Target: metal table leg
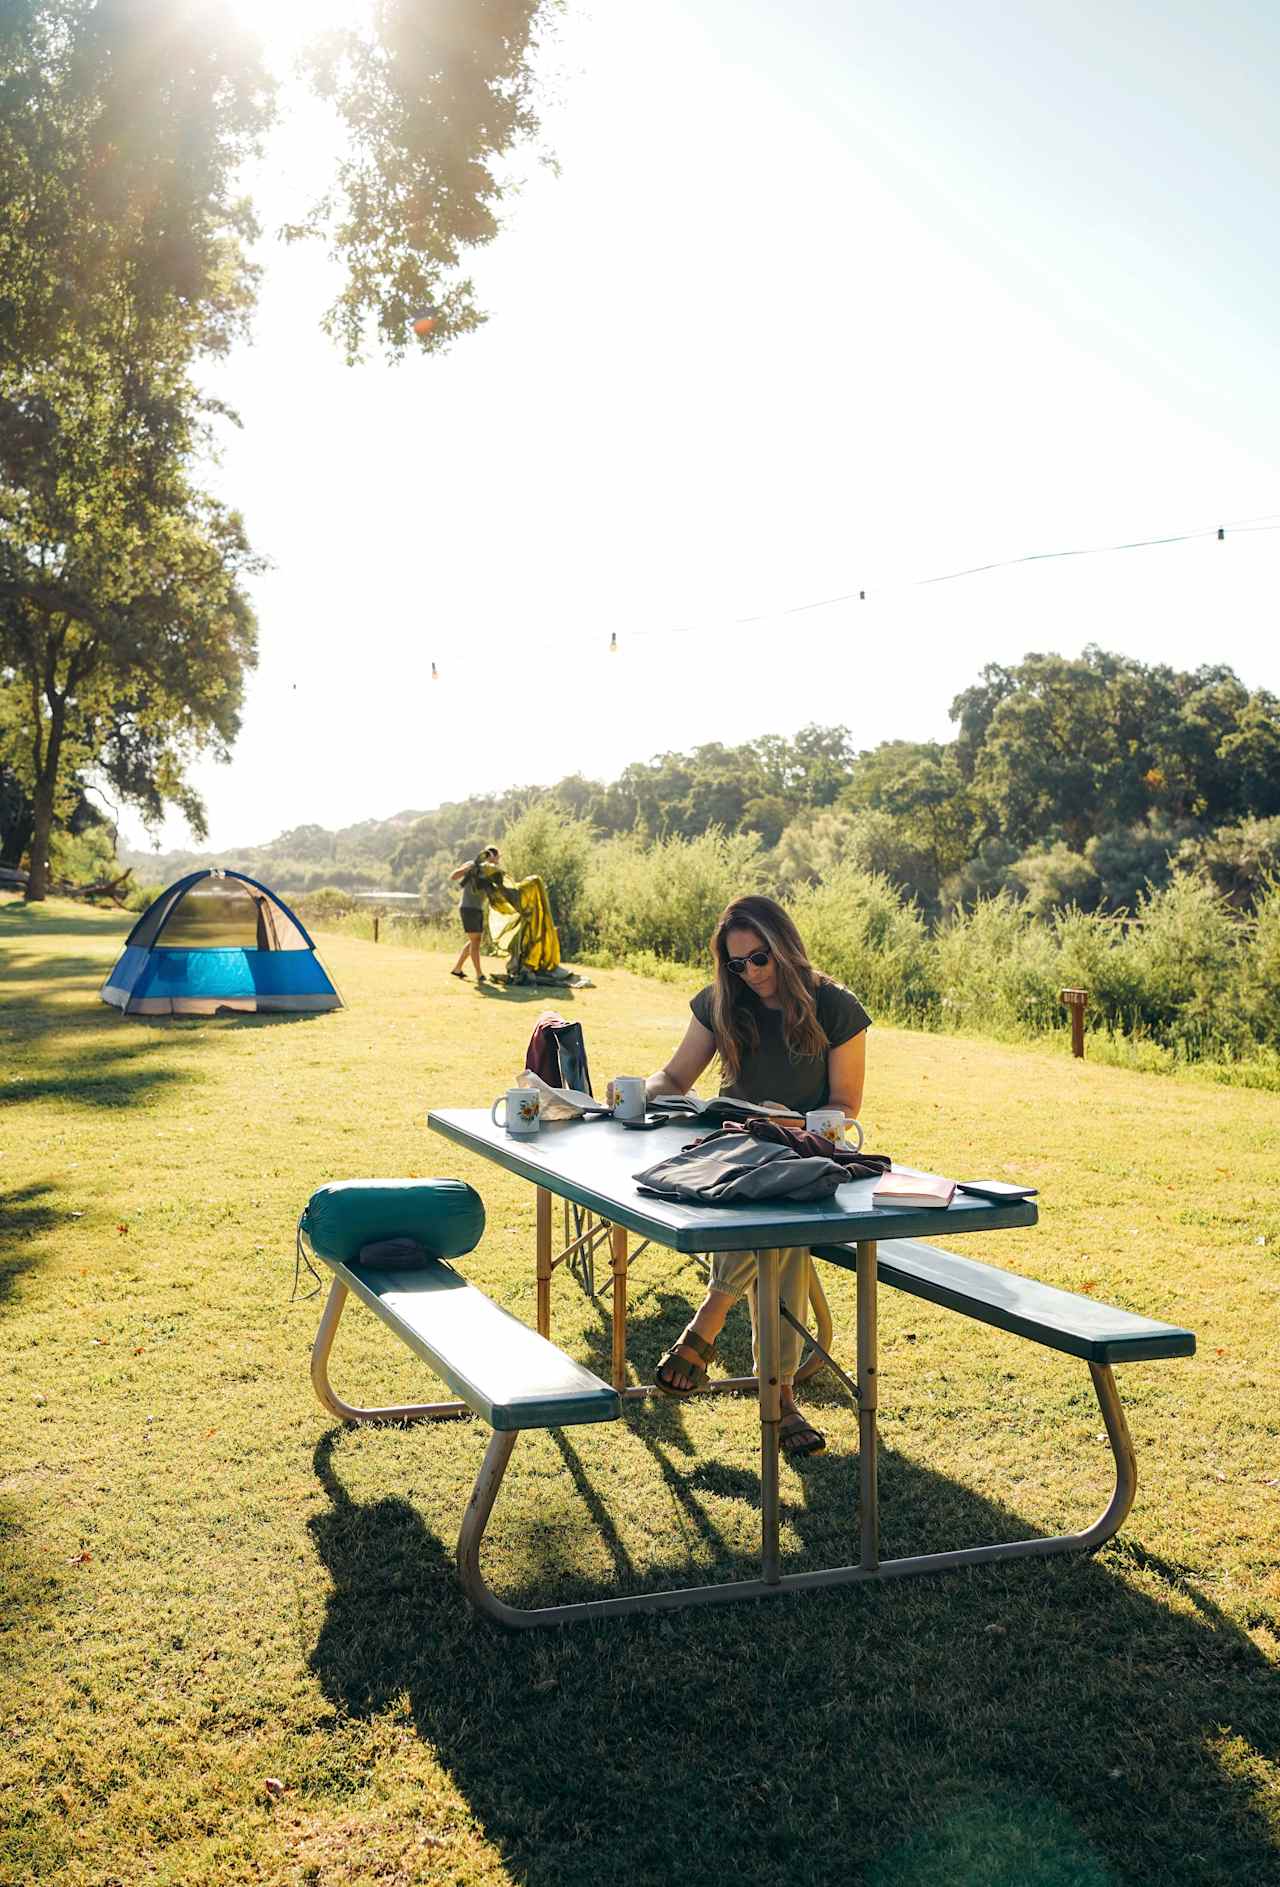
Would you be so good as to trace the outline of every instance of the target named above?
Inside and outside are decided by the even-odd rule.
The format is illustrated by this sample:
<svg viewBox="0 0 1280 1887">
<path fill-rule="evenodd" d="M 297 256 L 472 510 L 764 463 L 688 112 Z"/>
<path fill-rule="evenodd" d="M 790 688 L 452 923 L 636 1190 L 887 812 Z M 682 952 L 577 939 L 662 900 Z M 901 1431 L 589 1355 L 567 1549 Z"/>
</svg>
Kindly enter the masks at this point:
<svg viewBox="0 0 1280 1887">
<path fill-rule="evenodd" d="M 550 1338 L 550 1301 L 552 1266 L 552 1194 L 545 1188 L 536 1188 L 536 1328 L 542 1336 Z"/>
<path fill-rule="evenodd" d="M 625 1227 L 613 1223 L 610 1229 L 613 1292 L 612 1297 L 612 1379 L 614 1389 L 622 1393 L 626 1386 L 626 1323 L 627 1317 L 628 1235 Z"/>
<path fill-rule="evenodd" d="M 780 1387 L 780 1348 L 781 1326 L 779 1290 L 780 1250 L 772 1247 L 757 1253 L 757 1313 L 759 1356 L 758 1390 L 761 1427 L 761 1576 L 766 1585 L 776 1585 L 780 1577 L 779 1535 L 779 1429 L 781 1414 Z"/>
<path fill-rule="evenodd" d="M 860 1484 L 860 1567 L 865 1571 L 874 1571 L 879 1565 L 877 1430 L 878 1384 L 877 1329 L 877 1242 L 859 1241 L 856 1247 L 857 1308 L 857 1378 L 859 1402 Z"/>
</svg>

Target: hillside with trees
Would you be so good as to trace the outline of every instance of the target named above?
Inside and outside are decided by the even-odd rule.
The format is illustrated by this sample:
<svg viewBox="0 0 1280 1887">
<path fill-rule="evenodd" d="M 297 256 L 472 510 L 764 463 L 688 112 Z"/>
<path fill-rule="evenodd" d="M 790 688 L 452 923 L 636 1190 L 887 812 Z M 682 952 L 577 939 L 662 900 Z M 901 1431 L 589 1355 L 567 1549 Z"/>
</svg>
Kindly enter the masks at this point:
<svg viewBox="0 0 1280 1887">
<path fill-rule="evenodd" d="M 844 727 L 807 726 L 791 740 L 772 733 L 735 747 L 714 743 L 633 763 L 608 784 L 575 775 L 329 832 L 317 826 L 298 827 L 267 844 L 221 854 L 219 862 L 262 875 L 283 891 L 305 892 L 324 885 L 418 893 L 427 911 L 443 911 L 454 901 L 447 875 L 459 859 L 511 832 L 537 807 L 552 811 L 590 845 L 623 842 L 642 851 L 695 841 L 713 832 L 747 840 L 766 880 L 784 892 L 821 884 L 842 866 L 883 877 L 931 924 L 1003 891 L 1040 917 L 1071 906 L 1086 912 L 1132 910 L 1143 891 L 1165 887 L 1178 872 L 1198 873 L 1236 909 L 1248 910 L 1268 875 L 1280 868 L 1280 701 L 1217 664 L 1182 673 L 1090 647 L 1078 658 L 1032 653 L 1012 667 L 991 665 L 951 705 L 956 734 L 949 743 L 893 740 L 856 752 Z M 149 880 L 166 879 L 200 862 L 201 854 L 128 854 L 123 859 Z"/>
</svg>

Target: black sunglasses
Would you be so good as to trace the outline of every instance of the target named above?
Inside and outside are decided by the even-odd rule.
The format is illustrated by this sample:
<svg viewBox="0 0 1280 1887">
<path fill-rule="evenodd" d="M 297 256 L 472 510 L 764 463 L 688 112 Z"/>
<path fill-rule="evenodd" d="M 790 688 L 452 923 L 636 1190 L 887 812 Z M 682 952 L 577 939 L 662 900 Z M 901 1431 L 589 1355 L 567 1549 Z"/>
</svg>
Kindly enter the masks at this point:
<svg viewBox="0 0 1280 1887">
<path fill-rule="evenodd" d="M 748 964 L 759 968 L 763 967 L 770 961 L 771 951 L 767 946 L 761 948 L 743 957 L 725 957 L 726 967 L 735 974 L 743 975 Z"/>
</svg>

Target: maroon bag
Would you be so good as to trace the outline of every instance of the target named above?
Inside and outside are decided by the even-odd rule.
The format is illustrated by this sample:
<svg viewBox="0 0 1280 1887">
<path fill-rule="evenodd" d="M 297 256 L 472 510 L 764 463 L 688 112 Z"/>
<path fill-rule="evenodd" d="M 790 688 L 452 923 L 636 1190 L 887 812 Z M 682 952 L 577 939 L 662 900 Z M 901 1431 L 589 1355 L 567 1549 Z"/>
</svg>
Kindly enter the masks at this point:
<svg viewBox="0 0 1280 1887">
<path fill-rule="evenodd" d="M 582 1029 L 579 1022 L 568 1022 L 555 1011 L 547 1010 L 539 1017 L 528 1045 L 525 1066 L 550 1085 L 592 1095 Z"/>
</svg>

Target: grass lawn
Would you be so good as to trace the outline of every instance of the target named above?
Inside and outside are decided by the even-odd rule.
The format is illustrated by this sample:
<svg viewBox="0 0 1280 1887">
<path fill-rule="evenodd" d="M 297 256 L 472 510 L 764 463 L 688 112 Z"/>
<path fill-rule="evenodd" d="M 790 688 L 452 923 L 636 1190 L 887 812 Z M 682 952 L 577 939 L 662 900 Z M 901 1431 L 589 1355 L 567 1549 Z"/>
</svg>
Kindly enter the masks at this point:
<svg viewBox="0 0 1280 1887">
<path fill-rule="evenodd" d="M 1102 1883 L 1280 1883 L 1280 1098 L 1069 1062 L 1036 1050 L 875 1028 L 865 1117 L 869 1146 L 938 1170 L 1015 1176 L 1040 1185 L 1040 1227 L 970 1244 L 976 1254 L 1197 1330 L 1199 1355 L 1118 1372 L 1140 1461 L 1138 1502 L 1119 1538 L 1095 1558 L 1034 1562 L 783 1601 L 509 1635 L 470 1616 L 450 1569 L 458 1517 L 488 1438 L 480 1424 L 346 1432 L 314 1402 L 306 1366 L 319 1304 L 291 1301 L 294 1221 L 314 1186 L 336 1176 L 448 1173 L 473 1180 L 489 1208 L 486 1240 L 463 1268 L 501 1301 L 532 1318 L 533 1193 L 424 1131 L 429 1105 L 487 1103 L 514 1075 L 544 996 L 464 986 L 446 975 L 450 958 L 335 936 L 321 947 L 349 1007 L 333 1017 L 128 1021 L 96 999 L 128 920 L 55 902 L 37 911 L 0 901 L 0 1595 L 0 1882 L 228 1887 L 243 1883 L 594 1887 L 602 1880 L 865 1883 L 865 1887 L 1102 1887 Z M 887 1291 L 881 1297 L 882 1506 L 885 1556 L 1081 1524 L 1105 1499 L 1110 1458 L 1085 1367 Z M 494 1587 L 525 1601 L 755 1570 L 758 1430 L 753 1402 L 726 1398 L 631 1410 L 623 1424 L 528 1436 L 518 1446 L 486 1553 Z M 826 1456 L 782 1475 L 786 1569 L 855 1556 L 856 1421 L 840 1394 L 817 1383 L 809 1400 L 831 1440 Z M 685 991 L 620 972 L 560 1003 L 584 1023 L 595 1081 L 655 1066 L 683 1028 Z M 334 1384 L 362 1402 L 431 1394 L 409 1356 L 357 1306 L 338 1337 Z M 692 1265 L 650 1252 L 633 1274 L 632 1363 L 647 1374 L 700 1287 Z M 607 1374 L 607 1313 L 558 1275 L 553 1333 Z M 852 1280 L 826 1269 L 839 1340 L 852 1331 Z M 749 1366 L 745 1311 L 731 1321 L 727 1367 Z"/>
</svg>

